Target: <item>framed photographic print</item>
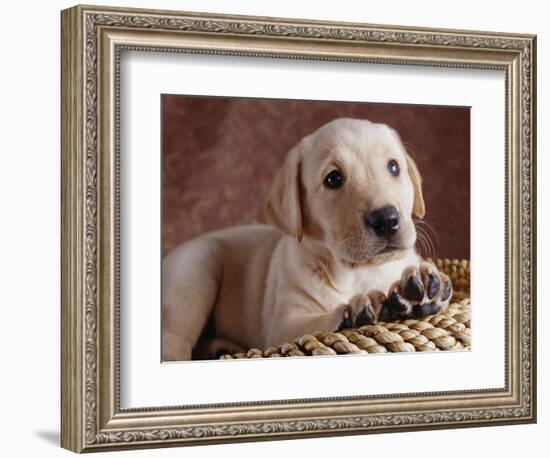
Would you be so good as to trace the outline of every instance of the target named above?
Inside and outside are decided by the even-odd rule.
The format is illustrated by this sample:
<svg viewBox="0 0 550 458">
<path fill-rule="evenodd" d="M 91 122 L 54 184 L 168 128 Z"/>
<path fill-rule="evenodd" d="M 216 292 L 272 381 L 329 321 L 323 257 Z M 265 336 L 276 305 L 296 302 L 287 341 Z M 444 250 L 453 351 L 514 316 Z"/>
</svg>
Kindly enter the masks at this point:
<svg viewBox="0 0 550 458">
<path fill-rule="evenodd" d="M 62 11 L 62 446 L 75 452 L 534 422 L 536 418 L 535 91 L 536 38 L 528 35 L 83 6 Z"/>
</svg>

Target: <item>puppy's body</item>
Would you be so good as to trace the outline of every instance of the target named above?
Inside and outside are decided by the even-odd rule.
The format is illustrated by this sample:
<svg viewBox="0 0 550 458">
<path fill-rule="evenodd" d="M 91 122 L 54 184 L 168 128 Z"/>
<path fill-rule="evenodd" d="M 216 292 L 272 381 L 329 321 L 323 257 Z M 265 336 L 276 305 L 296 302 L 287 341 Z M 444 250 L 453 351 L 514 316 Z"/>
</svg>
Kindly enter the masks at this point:
<svg viewBox="0 0 550 458">
<path fill-rule="evenodd" d="M 275 247 L 282 237 L 281 233 L 268 226 L 250 225 L 221 230 L 204 235 L 180 246 L 166 257 L 163 264 L 163 303 L 166 304 L 163 316 L 163 360 L 184 360 L 189 358 L 207 320 L 213 312 L 216 336 L 242 346 L 262 346 L 262 307 L 266 293 L 268 271 Z"/>
<path fill-rule="evenodd" d="M 419 264 L 419 256 L 411 249 L 400 258 L 375 266 L 348 267 L 334 260 L 326 259 L 327 253 L 313 244 L 303 244 L 268 225 L 248 225 L 212 232 L 180 246 L 165 258 L 163 268 L 163 302 L 171 305 L 164 313 L 163 360 L 189 360 L 191 352 L 209 316 L 213 313 L 215 330 L 220 346 L 231 345 L 243 348 L 263 348 L 284 343 L 305 333 L 323 329 L 334 330 L 342 319 L 342 307 L 361 291 L 387 291 L 407 266 Z"/>
<path fill-rule="evenodd" d="M 321 330 L 334 331 L 341 323 L 344 310 L 351 301 L 362 292 L 382 291 L 387 292 L 406 267 L 412 265 L 419 265 L 420 258 L 412 249 L 402 253 L 399 258 L 377 265 L 347 266 L 332 256 L 330 252 L 319 243 L 303 240 L 299 243 L 295 238 L 283 236 L 275 247 L 267 279 L 266 297 L 263 303 L 263 340 L 261 347 L 278 345 L 310 332 Z"/>
<path fill-rule="evenodd" d="M 385 314 L 386 319 L 436 313 L 448 304 L 450 282 L 441 281 L 434 267 L 423 262 L 413 249 L 416 238 L 412 214 L 422 217 L 424 213 L 419 174 L 395 132 L 386 126 L 365 121 L 342 119 L 331 122 L 301 141 L 290 153 L 276 177 L 266 205 L 266 215 L 272 226 L 258 225 L 242 226 L 210 233 L 183 244 L 165 258 L 163 266 L 163 330 L 162 354 L 165 361 L 188 360 L 209 317 L 213 317 L 215 333 L 210 349 L 212 354 L 219 349 L 233 351 L 255 347 L 275 346 L 318 330 L 333 331 L 344 323 L 374 322 Z"/>
</svg>

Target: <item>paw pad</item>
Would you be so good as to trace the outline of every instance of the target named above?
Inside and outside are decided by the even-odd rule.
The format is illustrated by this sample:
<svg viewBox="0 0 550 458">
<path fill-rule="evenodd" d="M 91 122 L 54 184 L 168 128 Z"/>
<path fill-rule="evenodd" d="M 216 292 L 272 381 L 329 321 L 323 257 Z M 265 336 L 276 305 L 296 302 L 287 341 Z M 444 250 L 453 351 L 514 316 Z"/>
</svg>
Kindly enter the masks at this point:
<svg viewBox="0 0 550 458">
<path fill-rule="evenodd" d="M 400 281 L 393 286 L 389 295 L 389 299 L 380 313 L 379 317 L 380 321 L 390 321 L 411 318 L 419 319 L 427 316 L 436 314 L 447 308 L 453 290 L 449 276 L 439 272 L 431 263 L 424 263 L 419 269 L 411 268 L 405 270 Z"/>
<path fill-rule="evenodd" d="M 382 293 L 376 291 L 368 295 L 358 295 L 351 299 L 349 304 L 344 309 L 342 315 L 342 319 L 337 329 L 338 330 L 349 328 L 362 326 L 376 323 L 379 314 L 386 302 L 386 296 Z"/>
</svg>

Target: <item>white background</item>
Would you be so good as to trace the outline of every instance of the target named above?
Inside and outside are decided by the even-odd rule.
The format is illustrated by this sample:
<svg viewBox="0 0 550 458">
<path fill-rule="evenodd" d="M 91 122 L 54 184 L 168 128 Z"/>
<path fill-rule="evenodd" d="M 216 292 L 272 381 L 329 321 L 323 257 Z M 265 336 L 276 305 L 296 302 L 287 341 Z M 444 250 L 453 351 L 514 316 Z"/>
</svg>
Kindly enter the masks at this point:
<svg viewBox="0 0 550 458">
<path fill-rule="evenodd" d="M 72 4 L 68 2 L 50 1 L 3 4 L 2 45 L 0 159 L 0 202 L 2 213 L 0 229 L 0 282 L 4 314 L 0 322 L 0 338 L 2 361 L 0 400 L 3 456 L 68 456 L 68 452 L 57 448 L 59 417 L 59 47 L 59 10 Z M 426 26 L 538 33 L 538 61 L 539 189 L 539 233 L 548 232 L 548 215 L 542 211 L 542 202 L 549 198 L 543 177 L 549 166 L 547 155 L 542 154 L 549 146 L 542 127 L 547 124 L 550 99 L 544 83 L 549 78 L 546 42 L 550 37 L 547 27 L 548 12 L 543 11 L 543 2 L 468 1 L 454 2 L 399 1 L 380 3 L 340 0 L 336 2 L 256 1 L 117 1 L 118 5 L 263 15 Z M 355 454 L 423 456 L 434 453 L 450 457 L 462 457 L 487 452 L 499 456 L 541 456 L 550 422 L 547 415 L 548 400 L 543 384 L 548 384 L 546 354 L 542 350 L 549 342 L 542 331 L 548 326 L 548 315 L 544 308 L 546 296 L 542 288 L 544 277 L 548 278 L 545 238 L 539 239 L 539 366 L 539 424 L 529 425 L 290 441 L 241 444 L 150 451 L 120 452 L 129 456 L 197 456 L 212 457 L 231 452 L 240 456 L 314 454 L 318 456 L 345 456 Z"/>
<path fill-rule="evenodd" d="M 329 397 L 399 393 L 466 390 L 504 387 L 504 219 L 504 72 L 497 71 L 321 62 L 133 52 L 121 58 L 121 204 L 121 407 L 135 407 Z M 472 351 L 383 355 L 376 357 L 342 357 L 241 361 L 159 364 L 160 346 L 160 212 L 161 192 L 160 153 L 161 135 L 159 119 L 161 93 L 319 99 L 471 106 L 471 175 L 472 264 L 475 268 L 471 294 L 473 306 Z M 332 374 L 368 374 L 368 377 L 349 377 L 344 387 L 335 383 Z M 487 186 L 486 170 L 494 170 L 491 187 Z M 296 380 L 314 380 L 314 383 L 296 383 Z"/>
</svg>

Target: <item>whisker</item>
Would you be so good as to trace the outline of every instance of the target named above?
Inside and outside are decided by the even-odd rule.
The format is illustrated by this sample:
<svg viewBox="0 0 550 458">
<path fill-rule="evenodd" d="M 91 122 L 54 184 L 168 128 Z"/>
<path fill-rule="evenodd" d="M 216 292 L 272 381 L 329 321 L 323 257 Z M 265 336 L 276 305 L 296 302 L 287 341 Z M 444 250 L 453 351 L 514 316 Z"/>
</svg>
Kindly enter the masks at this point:
<svg viewBox="0 0 550 458">
<path fill-rule="evenodd" d="M 434 256 L 434 249 L 433 244 L 430 239 L 429 237 L 425 236 L 426 240 L 427 248 L 428 246 L 427 252 L 429 257 L 433 258 Z"/>
<path fill-rule="evenodd" d="M 419 225 L 423 225 L 427 231 L 429 231 L 432 236 L 435 237 L 436 240 L 439 244 L 439 239 L 438 232 L 435 227 L 435 224 L 425 220 L 416 220 L 416 221 Z"/>
<path fill-rule="evenodd" d="M 422 242 L 422 240 L 419 234 L 417 234 L 417 238 L 416 243 L 418 251 L 422 253 L 420 254 L 424 254 L 425 249 L 424 248 Z"/>
<path fill-rule="evenodd" d="M 432 257 L 435 256 L 436 251 L 436 245 L 439 246 L 440 240 L 438 234 L 434 227 L 435 225 L 425 220 L 413 219 L 413 222 L 417 231 L 422 233 L 424 238 L 430 246 L 431 250 Z"/>
<path fill-rule="evenodd" d="M 419 241 L 419 244 L 424 251 L 427 256 L 431 257 L 435 257 L 435 247 L 432 240 L 431 241 L 430 235 L 426 230 L 426 229 L 419 224 L 415 224 L 417 232 L 417 237 Z"/>
<path fill-rule="evenodd" d="M 430 257 L 432 257 L 432 259 L 435 255 L 435 246 L 431 238 L 429 233 L 424 229 L 423 228 L 423 232 L 428 244 L 429 244 L 430 248 Z"/>
<path fill-rule="evenodd" d="M 418 247 L 422 250 L 420 251 L 426 252 L 425 240 L 423 235 L 420 230 L 417 230 L 417 241 Z"/>
</svg>

